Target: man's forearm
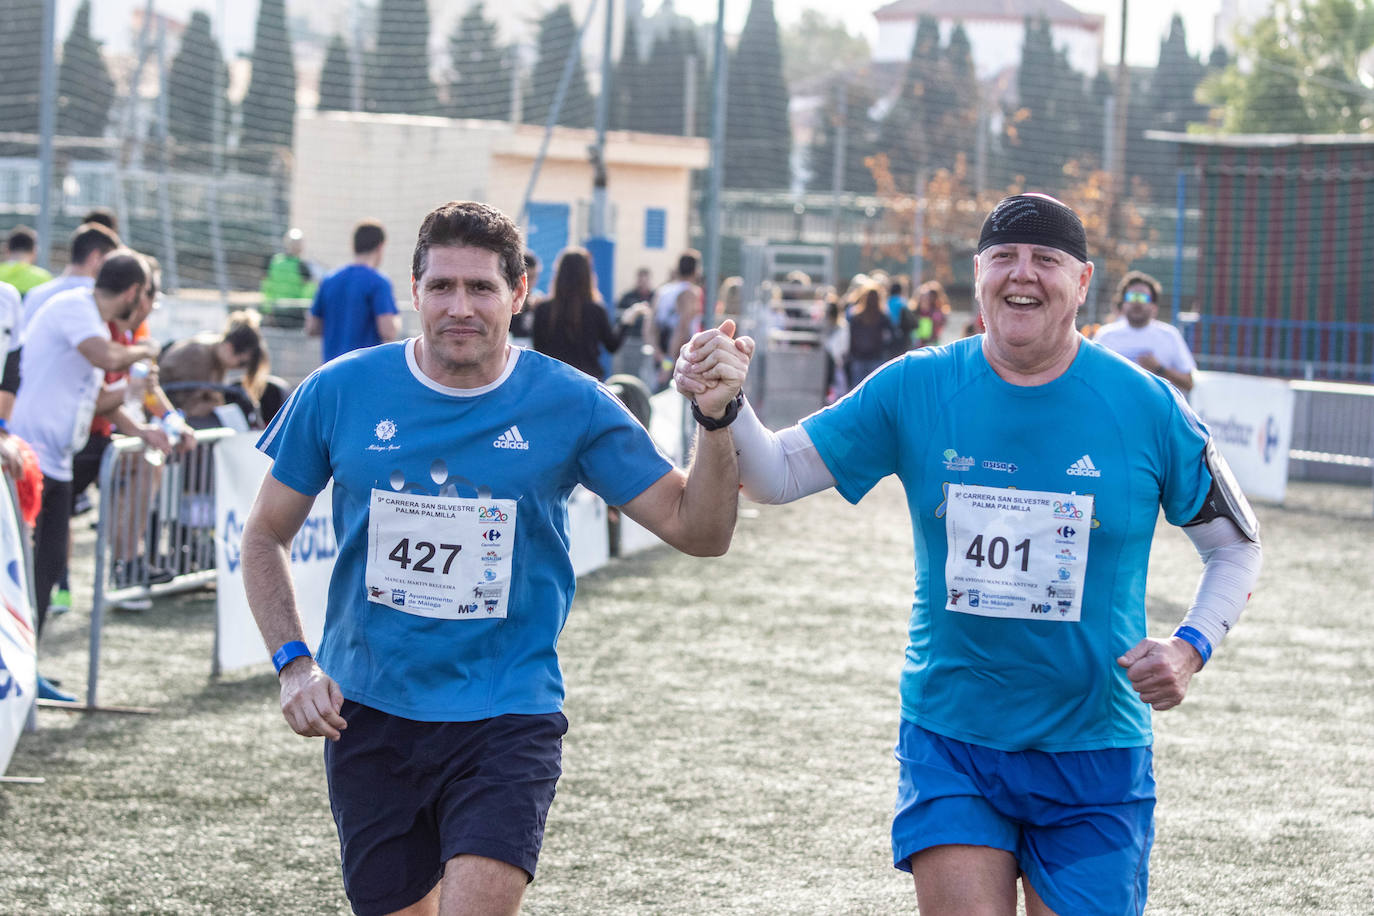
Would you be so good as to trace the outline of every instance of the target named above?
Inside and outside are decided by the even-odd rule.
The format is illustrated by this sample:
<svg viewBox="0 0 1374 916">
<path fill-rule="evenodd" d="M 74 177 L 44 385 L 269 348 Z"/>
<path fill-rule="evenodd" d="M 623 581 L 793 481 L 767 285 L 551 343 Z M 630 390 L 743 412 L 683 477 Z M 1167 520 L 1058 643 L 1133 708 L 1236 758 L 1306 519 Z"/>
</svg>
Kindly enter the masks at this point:
<svg viewBox="0 0 1374 916">
<path fill-rule="evenodd" d="M 250 525 L 245 527 L 242 540 L 242 558 L 243 580 L 248 603 L 269 652 L 274 651 L 286 642 L 304 639 L 303 628 L 297 606 L 289 567 L 290 543 L 282 543 L 265 530 Z"/>
<path fill-rule="evenodd" d="M 712 431 L 699 428 L 679 510 L 684 530 L 691 533 L 692 543 L 683 549 L 698 556 L 721 555 L 728 549 L 737 517 L 739 481 L 739 470 L 732 437 L 728 428 Z"/>
</svg>

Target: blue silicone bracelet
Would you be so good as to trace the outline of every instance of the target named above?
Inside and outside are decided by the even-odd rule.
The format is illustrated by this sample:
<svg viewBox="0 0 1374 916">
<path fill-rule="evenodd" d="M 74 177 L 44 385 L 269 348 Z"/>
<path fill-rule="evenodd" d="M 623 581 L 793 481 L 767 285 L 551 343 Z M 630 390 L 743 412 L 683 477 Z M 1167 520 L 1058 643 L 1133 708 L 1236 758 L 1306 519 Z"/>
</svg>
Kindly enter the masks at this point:
<svg viewBox="0 0 1374 916">
<path fill-rule="evenodd" d="M 272 661 L 278 674 L 290 662 L 299 657 L 311 657 L 311 653 L 307 645 L 303 641 L 295 640 L 284 644 L 272 655 Z"/>
<path fill-rule="evenodd" d="M 1210 642 L 1201 632 L 1190 626 L 1179 626 L 1173 635 L 1192 645 L 1198 652 L 1201 657 L 1203 665 L 1207 664 L 1213 652 L 1213 648 Z"/>
</svg>

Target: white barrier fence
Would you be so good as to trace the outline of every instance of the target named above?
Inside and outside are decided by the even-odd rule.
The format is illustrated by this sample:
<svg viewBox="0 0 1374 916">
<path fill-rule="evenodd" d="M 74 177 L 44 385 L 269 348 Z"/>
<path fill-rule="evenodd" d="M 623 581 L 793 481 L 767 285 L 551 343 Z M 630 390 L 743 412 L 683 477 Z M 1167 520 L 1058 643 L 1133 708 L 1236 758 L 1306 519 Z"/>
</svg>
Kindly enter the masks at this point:
<svg viewBox="0 0 1374 916">
<path fill-rule="evenodd" d="M 0 776 L 4 775 L 16 745 L 31 714 L 37 693 L 36 634 L 32 596 L 31 561 L 27 531 L 19 515 L 13 485 L 6 476 L 4 486 L 0 486 L 0 601 L 4 606 L 0 614 Z"/>
</svg>

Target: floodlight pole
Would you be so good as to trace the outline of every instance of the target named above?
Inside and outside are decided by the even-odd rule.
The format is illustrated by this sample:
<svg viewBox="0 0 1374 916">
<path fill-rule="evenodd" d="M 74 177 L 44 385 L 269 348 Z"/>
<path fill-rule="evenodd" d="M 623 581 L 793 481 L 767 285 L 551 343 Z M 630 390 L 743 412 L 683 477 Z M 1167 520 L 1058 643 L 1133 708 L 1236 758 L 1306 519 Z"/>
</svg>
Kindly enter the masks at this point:
<svg viewBox="0 0 1374 916">
<path fill-rule="evenodd" d="M 612 84 L 612 63 L 611 58 L 614 21 L 614 0 L 606 0 L 604 39 L 601 72 L 601 88 L 598 98 L 596 114 L 596 142 L 588 152 L 593 169 L 592 207 L 589 216 L 589 238 L 609 238 L 609 207 L 607 187 L 606 142 Z"/>
<path fill-rule="evenodd" d="M 708 194 L 704 216 L 706 241 L 704 284 L 704 295 L 712 298 L 704 301 L 703 313 L 714 322 L 715 295 L 720 274 L 721 242 L 721 196 L 725 124 L 727 70 L 725 64 L 724 20 L 725 12 L 725 0 L 717 0 L 717 16 L 714 33 L 712 92 L 713 97 L 712 130 L 708 179 Z"/>
<path fill-rule="evenodd" d="M 49 266 L 52 238 L 52 187 L 54 172 L 54 142 L 56 107 L 56 82 L 55 37 L 56 0 L 46 0 L 43 4 L 42 27 L 42 48 L 40 76 L 39 137 L 39 188 L 37 238 L 37 265 L 44 267 Z"/>
</svg>

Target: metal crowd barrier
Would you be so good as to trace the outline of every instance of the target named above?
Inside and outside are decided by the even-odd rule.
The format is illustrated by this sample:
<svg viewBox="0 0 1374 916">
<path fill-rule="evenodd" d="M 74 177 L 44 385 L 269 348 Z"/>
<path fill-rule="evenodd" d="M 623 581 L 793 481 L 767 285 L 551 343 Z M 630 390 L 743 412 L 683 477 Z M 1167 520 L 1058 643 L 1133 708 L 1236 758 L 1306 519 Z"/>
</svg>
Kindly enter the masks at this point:
<svg viewBox="0 0 1374 916">
<path fill-rule="evenodd" d="M 97 529 L 86 707 L 97 708 L 101 638 L 106 608 L 119 603 L 200 588 L 215 580 L 215 522 L 213 452 L 216 443 L 235 434 L 231 429 L 195 430 L 195 448 L 165 456 L 147 449 L 141 439 L 120 437 L 112 443 L 103 456 L 98 479 L 100 497 Z"/>
</svg>

